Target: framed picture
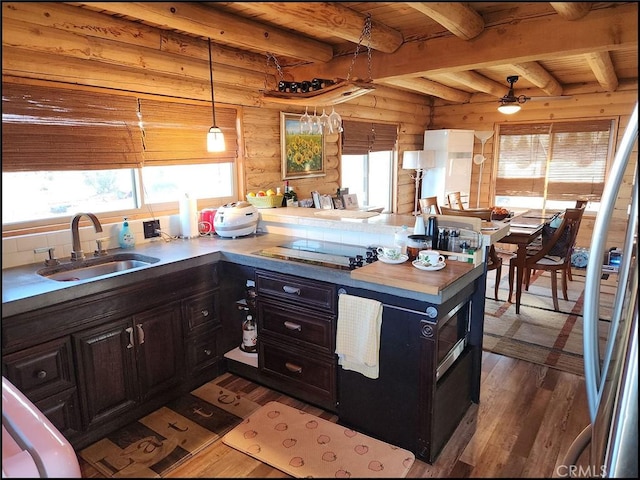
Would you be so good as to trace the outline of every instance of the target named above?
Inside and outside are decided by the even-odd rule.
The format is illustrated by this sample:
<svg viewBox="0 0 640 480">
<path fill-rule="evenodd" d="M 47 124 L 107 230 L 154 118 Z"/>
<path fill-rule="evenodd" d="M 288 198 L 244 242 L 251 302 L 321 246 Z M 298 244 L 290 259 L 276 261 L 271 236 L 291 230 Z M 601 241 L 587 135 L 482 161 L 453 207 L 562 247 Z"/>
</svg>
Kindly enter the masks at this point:
<svg viewBox="0 0 640 480">
<path fill-rule="evenodd" d="M 281 142 L 282 176 L 284 180 L 289 179 L 323 176 L 325 175 L 325 158 L 324 135 L 316 133 L 302 134 L 300 128 L 300 119 L 302 115 L 281 112 Z"/>
<path fill-rule="evenodd" d="M 335 209 L 344 209 L 344 205 L 341 197 L 335 196 L 337 197 L 333 197 L 333 204 Z"/>
<path fill-rule="evenodd" d="M 327 195 L 325 194 L 320 196 L 320 208 L 323 209 L 333 209 L 334 207 L 331 195 Z"/>
<path fill-rule="evenodd" d="M 347 195 L 343 195 L 343 198 L 344 208 L 348 210 L 356 210 L 359 208 L 358 203 L 357 194 L 345 194 Z"/>
</svg>

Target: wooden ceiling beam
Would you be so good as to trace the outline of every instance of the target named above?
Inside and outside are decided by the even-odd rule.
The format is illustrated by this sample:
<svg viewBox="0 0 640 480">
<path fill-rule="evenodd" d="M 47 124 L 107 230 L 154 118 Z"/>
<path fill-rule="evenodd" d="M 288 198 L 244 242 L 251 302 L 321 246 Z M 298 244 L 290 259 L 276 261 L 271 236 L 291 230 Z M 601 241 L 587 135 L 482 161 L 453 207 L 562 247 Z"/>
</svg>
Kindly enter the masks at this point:
<svg viewBox="0 0 640 480">
<path fill-rule="evenodd" d="M 545 69 L 538 62 L 522 62 L 524 63 L 511 64 L 511 66 L 517 74 L 527 79 L 546 93 L 551 96 L 559 96 L 563 94 L 563 89 L 559 82 Z"/>
<path fill-rule="evenodd" d="M 506 94 L 505 85 L 494 81 L 474 71 L 465 71 L 441 75 L 451 80 L 457 81 L 477 91 L 483 92 L 500 98 Z"/>
<path fill-rule="evenodd" d="M 397 78 L 381 82 L 385 85 L 390 85 L 408 89 L 412 91 L 434 96 L 453 102 L 466 103 L 470 101 L 471 95 L 470 93 L 455 89 L 427 79 L 421 78 Z"/>
<path fill-rule="evenodd" d="M 591 2 L 550 2 L 550 4 L 559 15 L 566 20 L 576 20 L 581 18 L 585 16 L 590 11 L 592 6 Z"/>
<path fill-rule="evenodd" d="M 356 11 L 346 7 L 337 2 L 247 2 L 244 7 L 250 11 L 258 13 L 267 13 L 271 15 L 276 15 L 286 23 L 290 22 L 311 30 L 338 37 L 357 44 L 361 37 L 365 23 L 366 16 Z M 402 33 L 372 19 L 371 38 L 371 49 L 388 53 L 395 52 L 402 44 L 404 40 Z"/>
<path fill-rule="evenodd" d="M 407 5 L 434 20 L 452 33 L 457 37 L 465 40 L 469 40 L 475 38 L 483 32 L 485 27 L 484 19 L 474 10 L 465 4 L 457 2 L 406 2 Z"/>
<path fill-rule="evenodd" d="M 193 34 L 211 38 L 215 42 L 229 44 L 252 51 L 258 50 L 315 62 L 327 62 L 333 58 L 333 49 L 330 45 L 280 29 L 215 10 L 215 2 L 210 2 L 205 6 L 192 2 L 93 2 L 89 3 L 80 3 L 94 9 L 98 8 L 110 12 L 120 14 L 142 20 L 164 28 L 176 29 Z"/>
<path fill-rule="evenodd" d="M 608 52 L 597 52 L 585 55 L 586 59 L 598 82 L 606 91 L 614 91 L 617 89 L 619 82 L 610 56 Z"/>
<path fill-rule="evenodd" d="M 599 10 L 599 16 L 587 16 L 571 25 L 571 29 L 566 28 L 566 21 L 558 17 L 548 17 L 486 29 L 483 34 L 472 40 L 467 41 L 454 37 L 442 37 L 406 43 L 392 54 L 374 52 L 372 56 L 372 78 L 381 82 L 407 76 L 415 77 L 501 66 L 507 64 L 525 64 L 542 59 L 559 59 L 567 56 L 637 48 L 638 36 L 638 25 L 637 6 L 630 4 L 613 9 Z M 342 56 L 324 64 L 302 65 L 285 69 L 294 78 L 310 78 L 318 76 L 323 78 L 344 77 L 351 63 L 351 56 Z M 354 76 L 365 79 L 368 75 L 365 62 L 354 65 Z M 478 55 L 479 50 L 483 52 L 482 56 Z"/>
</svg>

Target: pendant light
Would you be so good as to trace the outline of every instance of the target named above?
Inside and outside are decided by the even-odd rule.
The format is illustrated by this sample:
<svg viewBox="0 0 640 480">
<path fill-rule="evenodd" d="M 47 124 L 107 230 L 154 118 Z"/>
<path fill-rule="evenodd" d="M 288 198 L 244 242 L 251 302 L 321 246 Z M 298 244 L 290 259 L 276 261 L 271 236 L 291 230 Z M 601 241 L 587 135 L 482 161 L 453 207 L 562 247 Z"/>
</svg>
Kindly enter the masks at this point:
<svg viewBox="0 0 640 480">
<path fill-rule="evenodd" d="M 209 59 L 210 81 L 211 93 L 212 113 L 213 125 L 209 130 L 207 137 L 207 152 L 221 152 L 225 151 L 225 144 L 224 135 L 220 128 L 216 125 L 215 108 L 213 74 L 213 68 L 211 52 L 211 40 L 209 37 L 208 41 Z"/>
<path fill-rule="evenodd" d="M 507 81 L 510 85 L 508 93 L 499 100 L 500 104 L 498 107 L 498 111 L 504 114 L 514 114 L 521 110 L 521 105 L 531 98 L 522 95 L 515 97 L 513 85 L 517 82 L 519 76 L 507 76 Z"/>
</svg>

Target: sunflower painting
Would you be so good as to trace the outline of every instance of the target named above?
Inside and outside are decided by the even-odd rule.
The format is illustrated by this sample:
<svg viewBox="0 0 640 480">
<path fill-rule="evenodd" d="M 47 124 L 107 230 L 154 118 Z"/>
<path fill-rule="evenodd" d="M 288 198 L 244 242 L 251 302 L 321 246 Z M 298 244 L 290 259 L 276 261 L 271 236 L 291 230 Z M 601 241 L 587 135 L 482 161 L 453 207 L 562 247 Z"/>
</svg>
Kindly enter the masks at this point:
<svg viewBox="0 0 640 480">
<path fill-rule="evenodd" d="M 325 175 L 324 164 L 324 135 L 317 133 L 301 133 L 300 122 L 301 115 L 281 112 L 281 136 L 282 158 L 282 171 L 283 179 L 288 179 L 321 176 Z"/>
</svg>

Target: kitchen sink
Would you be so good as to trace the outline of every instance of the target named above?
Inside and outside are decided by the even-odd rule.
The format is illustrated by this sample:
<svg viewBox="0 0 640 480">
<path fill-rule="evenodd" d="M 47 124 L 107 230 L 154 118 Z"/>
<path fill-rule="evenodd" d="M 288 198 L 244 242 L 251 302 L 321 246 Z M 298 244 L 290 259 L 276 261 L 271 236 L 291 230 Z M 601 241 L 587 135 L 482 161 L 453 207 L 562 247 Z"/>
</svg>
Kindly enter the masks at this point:
<svg viewBox="0 0 640 480">
<path fill-rule="evenodd" d="M 95 278 L 115 273 L 148 266 L 161 260 L 158 258 L 135 253 L 116 253 L 80 261 L 65 263 L 53 266 L 46 267 L 37 271 L 38 275 L 57 281 L 75 281 Z"/>
</svg>

